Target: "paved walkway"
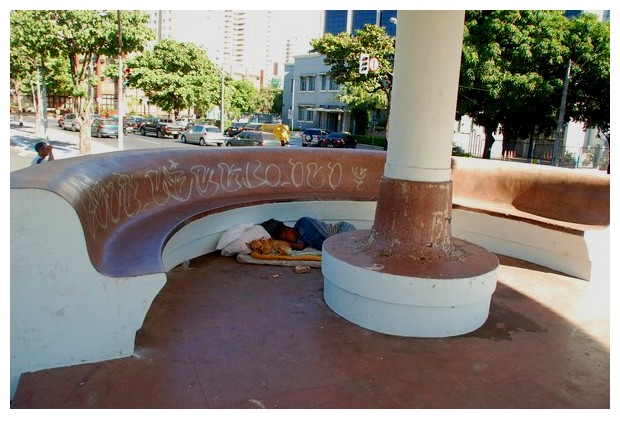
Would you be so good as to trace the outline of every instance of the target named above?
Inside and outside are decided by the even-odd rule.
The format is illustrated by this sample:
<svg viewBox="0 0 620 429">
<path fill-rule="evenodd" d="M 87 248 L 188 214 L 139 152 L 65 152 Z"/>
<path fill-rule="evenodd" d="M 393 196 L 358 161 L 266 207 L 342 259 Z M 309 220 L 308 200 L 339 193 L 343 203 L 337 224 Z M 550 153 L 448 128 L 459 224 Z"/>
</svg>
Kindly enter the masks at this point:
<svg viewBox="0 0 620 429">
<path fill-rule="evenodd" d="M 26 118 L 21 127 L 17 120 L 10 119 L 10 146 L 11 150 L 10 159 L 10 171 L 12 171 L 29 166 L 35 155 L 34 146 L 41 141 L 46 141 L 40 136 L 35 133 L 34 124 Z M 47 134 L 48 138 L 48 143 L 54 145 L 54 155 L 56 159 L 68 158 L 79 155 L 79 133 L 69 133 L 61 131 L 54 119 L 50 118 L 50 121 Z M 91 153 L 99 153 L 111 151 L 109 146 L 99 142 L 95 139 L 91 139 Z"/>
<path fill-rule="evenodd" d="M 291 268 L 238 264 L 235 259 L 212 254 L 194 259 L 188 268 L 178 267 L 170 271 L 167 284 L 155 300 L 136 339 L 136 353 L 133 357 L 34 372 L 23 375 L 10 408 L 168 408 L 240 409 L 245 408 L 296 409 L 607 409 L 611 407 L 609 281 L 598 284 L 581 281 L 517 259 L 502 257 L 497 290 L 492 299 L 489 319 L 481 328 L 467 335 L 441 339 L 403 338 L 376 333 L 356 326 L 334 314 L 322 300 L 323 276 L 317 268 L 306 274 L 295 274 Z M 11 151 L 33 155 L 32 148 L 36 140 L 28 126 L 11 132 Z M 580 420 L 573 414 L 553 414 L 554 424 L 572 427 L 574 422 L 607 426 L 610 412 Z M 76 155 L 78 145 L 61 141 L 57 154 Z M 432 415 L 445 421 L 445 414 Z M 509 419 L 513 424 L 522 414 Z"/>
<path fill-rule="evenodd" d="M 319 268 L 307 274 L 295 274 L 292 268 L 241 264 L 233 258 L 212 254 L 193 259 L 189 267 L 177 267 L 169 272 L 169 281 L 155 300 L 137 337 L 134 357 L 23 374 L 11 408 L 201 408 L 224 409 L 256 408 L 283 409 L 583 409 L 610 407 L 610 346 L 608 285 L 589 284 L 516 259 L 501 257 L 498 287 L 492 299 L 489 319 L 481 328 L 465 336 L 439 339 L 404 338 L 376 333 L 351 324 L 331 311 L 322 300 L 323 278 Z"/>
</svg>

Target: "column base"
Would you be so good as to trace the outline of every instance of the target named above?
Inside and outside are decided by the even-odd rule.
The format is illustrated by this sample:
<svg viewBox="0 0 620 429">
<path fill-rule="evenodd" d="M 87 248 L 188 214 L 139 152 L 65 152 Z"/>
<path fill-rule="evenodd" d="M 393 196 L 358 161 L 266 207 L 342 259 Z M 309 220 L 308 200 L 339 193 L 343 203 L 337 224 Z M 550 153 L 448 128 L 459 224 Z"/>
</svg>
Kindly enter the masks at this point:
<svg viewBox="0 0 620 429">
<path fill-rule="evenodd" d="M 385 334 L 413 337 L 448 337 L 472 332 L 484 324 L 488 317 L 491 297 L 496 288 L 498 260 L 495 255 L 476 245 L 457 239 L 451 239 L 457 252 L 451 252 L 456 256 L 422 261 L 405 255 L 387 257 L 366 244 L 371 230 L 358 230 L 331 236 L 323 243 L 322 270 L 324 277 L 324 299 L 328 306 L 340 316 L 361 327 Z"/>
</svg>

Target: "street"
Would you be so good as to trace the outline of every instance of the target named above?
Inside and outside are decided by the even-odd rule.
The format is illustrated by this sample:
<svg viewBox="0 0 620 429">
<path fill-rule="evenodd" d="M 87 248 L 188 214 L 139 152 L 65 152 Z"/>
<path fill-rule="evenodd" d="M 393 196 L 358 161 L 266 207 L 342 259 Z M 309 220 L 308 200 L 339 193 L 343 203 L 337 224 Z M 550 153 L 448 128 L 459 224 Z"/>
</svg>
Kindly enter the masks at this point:
<svg viewBox="0 0 620 429">
<path fill-rule="evenodd" d="M 15 118 L 11 117 L 10 126 L 10 144 L 11 148 L 10 165 L 10 171 L 28 167 L 35 155 L 34 148 L 35 144 L 44 139 L 34 134 L 34 122 L 32 117 L 24 117 L 23 127 Z M 55 118 L 50 117 L 47 131 L 48 141 L 54 148 L 55 160 L 79 155 L 79 132 L 64 130 L 58 126 Z M 123 137 L 123 150 L 131 150 L 176 147 L 191 147 L 196 145 L 181 143 L 180 139 L 174 139 L 170 137 L 160 138 L 149 135 L 145 136 L 131 133 Z M 91 137 L 91 154 L 114 151 L 119 149 L 118 139 L 105 137 L 101 138 Z M 297 131 L 292 131 L 289 148 L 302 148 L 301 133 Z M 358 144 L 358 148 L 371 149 L 379 149 L 381 148 Z M 211 150 L 226 149 L 226 147 L 205 147 L 205 150 Z"/>
</svg>

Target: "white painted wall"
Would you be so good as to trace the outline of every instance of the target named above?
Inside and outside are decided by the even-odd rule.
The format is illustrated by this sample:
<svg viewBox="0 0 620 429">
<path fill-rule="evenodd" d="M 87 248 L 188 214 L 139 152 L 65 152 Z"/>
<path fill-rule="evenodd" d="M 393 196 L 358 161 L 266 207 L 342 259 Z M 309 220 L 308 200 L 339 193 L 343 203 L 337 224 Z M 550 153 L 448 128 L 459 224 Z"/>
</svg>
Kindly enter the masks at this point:
<svg viewBox="0 0 620 429">
<path fill-rule="evenodd" d="M 165 283 L 166 277 L 164 273 L 132 278 L 111 278 L 100 275 L 93 267 L 88 256 L 82 228 L 74 208 L 56 194 L 44 190 L 26 189 L 12 189 L 10 194 L 11 232 L 10 289 L 11 303 L 10 326 L 10 393 L 12 399 L 21 373 L 48 368 L 65 366 L 129 356 L 133 353 L 136 330 L 140 328 L 153 299 Z"/>
</svg>

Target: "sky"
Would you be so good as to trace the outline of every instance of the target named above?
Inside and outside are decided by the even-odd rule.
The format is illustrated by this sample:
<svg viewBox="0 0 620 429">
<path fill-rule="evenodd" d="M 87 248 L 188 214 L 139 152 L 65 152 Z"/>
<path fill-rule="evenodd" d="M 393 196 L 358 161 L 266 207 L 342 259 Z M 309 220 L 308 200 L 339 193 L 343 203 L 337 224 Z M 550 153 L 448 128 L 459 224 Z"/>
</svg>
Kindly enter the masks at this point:
<svg viewBox="0 0 620 429">
<path fill-rule="evenodd" d="M 306 54 L 311 47 L 309 41 L 313 38 L 319 38 L 322 34 L 322 10 L 271 10 L 271 48 L 272 62 L 285 63 L 286 41 L 293 38 L 297 39 L 293 55 Z M 216 15 L 215 10 L 195 10 L 184 10 L 174 11 L 177 18 L 178 41 L 191 42 L 197 45 L 207 47 L 214 35 L 210 30 L 209 26 L 213 24 L 206 19 L 204 15 Z M 201 32 L 200 25 L 204 26 Z"/>
</svg>

